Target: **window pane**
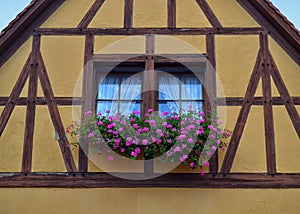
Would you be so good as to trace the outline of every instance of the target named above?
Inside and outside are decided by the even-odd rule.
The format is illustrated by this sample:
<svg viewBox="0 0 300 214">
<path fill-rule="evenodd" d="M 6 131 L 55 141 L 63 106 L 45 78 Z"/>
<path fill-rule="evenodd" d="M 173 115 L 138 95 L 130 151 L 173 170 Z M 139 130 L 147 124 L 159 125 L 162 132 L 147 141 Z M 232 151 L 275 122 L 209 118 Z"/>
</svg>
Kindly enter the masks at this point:
<svg viewBox="0 0 300 214">
<path fill-rule="evenodd" d="M 197 102 L 193 101 L 195 102 L 190 101 L 184 102 L 183 100 L 182 105 L 182 109 L 185 110 L 191 109 L 198 112 L 198 111 L 202 111 L 202 102 Z"/>
<path fill-rule="evenodd" d="M 180 81 L 177 77 L 169 75 L 163 76 L 165 75 L 161 75 L 159 78 L 159 99 L 162 100 L 178 100 L 180 99 L 179 95 L 180 95 L 179 91 Z"/>
<path fill-rule="evenodd" d="M 168 102 L 159 103 L 159 112 L 161 113 L 166 111 L 169 112 L 174 112 L 179 113 L 180 106 L 179 102 L 170 101 Z"/>
<path fill-rule="evenodd" d="M 120 95 L 120 99 L 123 100 L 131 100 L 129 101 L 136 99 L 140 100 L 141 98 L 141 91 L 142 77 L 142 73 L 138 73 L 133 75 L 129 74 L 124 74 L 122 75 L 122 79 Z"/>
<path fill-rule="evenodd" d="M 195 76 L 183 76 L 181 77 L 182 83 L 182 93 L 181 91 L 182 96 L 182 100 L 198 100 L 202 99 L 202 86 L 200 80 Z"/>
<path fill-rule="evenodd" d="M 98 87 L 98 99 L 113 99 L 113 97 L 116 97 L 117 100 L 118 96 L 118 88 L 119 80 L 118 75 L 114 75 L 110 74 L 104 77 L 100 78 L 100 81 Z"/>
<path fill-rule="evenodd" d="M 121 101 L 120 104 L 120 114 L 127 115 L 128 115 L 134 111 L 136 111 L 140 112 L 140 103 L 133 101 Z M 136 114 L 139 115 L 141 114 Z"/>
</svg>

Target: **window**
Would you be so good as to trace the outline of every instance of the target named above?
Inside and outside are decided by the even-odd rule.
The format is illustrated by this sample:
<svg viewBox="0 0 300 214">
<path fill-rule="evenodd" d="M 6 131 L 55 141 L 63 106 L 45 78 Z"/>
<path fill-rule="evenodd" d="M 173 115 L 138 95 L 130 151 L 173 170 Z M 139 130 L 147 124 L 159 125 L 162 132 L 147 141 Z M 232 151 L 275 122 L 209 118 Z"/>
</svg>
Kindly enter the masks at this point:
<svg viewBox="0 0 300 214">
<path fill-rule="evenodd" d="M 97 82 L 96 112 L 105 112 L 107 109 L 114 113 L 127 114 L 135 110 L 142 112 L 150 108 L 150 106 L 145 106 L 149 97 L 148 91 L 144 90 L 144 84 L 147 79 L 144 79 L 145 75 L 145 62 L 122 62 L 109 71 L 99 63 L 95 63 L 94 68 L 95 66 Z M 201 63 L 200 68 L 198 62 L 197 69 L 198 73 L 194 73 L 195 63 L 184 65 L 178 62 L 170 61 L 164 59 L 164 63 L 158 62 L 154 62 L 155 71 L 148 71 L 155 81 L 154 86 L 155 84 L 154 90 L 151 89 L 155 97 L 155 110 L 161 112 L 167 111 L 170 112 L 176 112 L 180 114 L 182 109 L 186 109 L 190 106 L 194 109 L 200 110 L 203 108 L 204 96 L 204 92 L 202 83 L 204 80 L 205 63 Z"/>
</svg>

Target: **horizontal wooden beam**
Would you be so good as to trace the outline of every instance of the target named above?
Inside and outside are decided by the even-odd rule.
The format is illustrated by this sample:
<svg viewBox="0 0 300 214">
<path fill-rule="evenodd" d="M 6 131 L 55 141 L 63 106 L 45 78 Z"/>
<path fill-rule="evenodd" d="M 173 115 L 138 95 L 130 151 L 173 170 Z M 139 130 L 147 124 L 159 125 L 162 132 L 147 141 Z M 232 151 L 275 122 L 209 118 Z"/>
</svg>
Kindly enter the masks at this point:
<svg viewBox="0 0 300 214">
<path fill-rule="evenodd" d="M 64 106 L 77 105 L 81 105 L 81 97 L 55 97 L 57 104 L 57 105 Z M 28 98 L 26 97 L 19 97 L 21 98 L 17 98 L 16 102 L 14 103 L 18 106 L 27 106 L 28 100 Z M 46 98 L 42 97 L 37 97 L 36 101 L 36 105 L 47 105 L 47 101 Z M 0 97 L 0 106 L 5 106 L 9 99 L 9 97 Z"/>
<path fill-rule="evenodd" d="M 217 98 L 217 102 L 218 106 L 241 106 L 245 98 L 241 97 L 227 97 L 225 98 Z M 63 106 L 80 105 L 82 104 L 81 97 L 55 97 L 56 101 L 59 106 Z M 274 97 L 271 99 L 272 105 L 276 106 L 285 105 L 285 101 L 282 100 L 281 97 Z M 28 102 L 28 98 L 26 97 L 19 97 L 21 98 L 17 98 L 16 103 L 17 106 L 26 106 Z M 263 97 L 255 97 L 254 96 L 252 105 L 263 106 L 265 101 L 264 101 Z M 43 97 L 38 97 L 36 100 L 36 105 L 47 105 L 47 100 Z M 0 97 L 0 106 L 5 106 L 8 101 L 9 97 Z M 300 97 L 291 97 L 295 105 L 300 105 Z"/>
<path fill-rule="evenodd" d="M 147 180 L 129 180 L 116 177 L 106 173 L 33 173 L 29 174 L 19 173 L 0 173 L 0 188 L 32 188 L 36 187 L 41 188 L 157 188 L 236 188 L 295 188 L 300 188 L 300 174 L 281 174 L 269 175 L 262 173 L 231 173 L 226 175 L 220 174 L 206 174 L 203 176 L 197 173 L 169 173 L 153 179 Z M 121 173 L 120 176 L 136 176 L 139 174 Z"/>
<path fill-rule="evenodd" d="M 72 35 L 85 35 L 89 34 L 100 35 L 142 35 L 149 34 L 172 35 L 204 35 L 209 34 L 230 35 L 257 35 L 265 31 L 261 28 L 222 28 L 218 29 L 214 28 L 176 28 L 172 29 L 166 28 L 131 28 L 127 29 L 121 28 L 90 28 L 86 29 L 70 28 L 40 28 L 36 30 L 36 33 L 43 35 L 63 35 L 67 36 Z"/>
<path fill-rule="evenodd" d="M 217 98 L 217 104 L 220 106 L 240 106 L 243 104 L 244 98 L 242 97 L 228 97 L 224 98 Z M 271 101 L 272 105 L 278 106 L 283 105 L 285 105 L 285 101 L 280 98 L 282 97 L 272 97 Z M 265 101 L 263 97 L 254 97 L 252 103 L 252 105 L 264 106 Z M 292 97 L 292 99 L 295 105 L 300 105 L 300 97 Z"/>
</svg>

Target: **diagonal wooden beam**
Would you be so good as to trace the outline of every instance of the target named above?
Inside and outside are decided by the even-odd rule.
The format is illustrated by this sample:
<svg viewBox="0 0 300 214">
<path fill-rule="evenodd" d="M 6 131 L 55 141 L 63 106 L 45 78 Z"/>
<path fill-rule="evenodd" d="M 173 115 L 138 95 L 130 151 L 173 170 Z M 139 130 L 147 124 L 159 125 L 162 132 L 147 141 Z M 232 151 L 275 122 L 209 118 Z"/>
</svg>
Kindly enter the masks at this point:
<svg viewBox="0 0 300 214">
<path fill-rule="evenodd" d="M 84 65 L 82 89 L 82 117 L 86 111 L 93 111 L 94 108 L 95 110 L 95 104 L 94 99 L 95 101 L 96 96 L 94 96 L 94 85 L 93 83 L 95 78 L 94 77 L 95 75 L 93 71 L 93 63 L 91 60 L 94 54 L 94 36 L 92 35 L 87 35 L 85 39 L 85 46 Z M 87 143 L 83 142 L 80 143 L 79 151 L 78 168 L 80 172 L 87 172 L 88 168 L 88 158 L 86 154 L 87 153 L 88 153 L 89 148 Z"/>
<path fill-rule="evenodd" d="M 40 49 L 40 37 L 39 35 L 35 35 L 33 36 L 31 60 L 33 65 L 31 68 L 29 75 L 29 80 L 28 95 L 26 115 L 25 131 L 24 138 L 23 152 L 22 161 L 22 167 L 21 171 L 27 173 L 31 172 L 32 166 L 32 157 L 33 145 L 34 127 L 35 123 L 36 103 L 37 94 L 38 80 L 38 67 L 39 63 L 38 58 L 38 54 L 37 54 Z"/>
<path fill-rule="evenodd" d="M 176 0 L 168 0 L 168 28 L 176 28 Z"/>
<path fill-rule="evenodd" d="M 0 117 L 0 138 L 8 122 L 16 104 L 17 98 L 19 97 L 22 90 L 25 84 L 28 77 L 29 71 L 30 70 L 32 65 L 31 62 L 31 53 L 28 58 L 14 87 L 11 93 L 3 111 Z"/>
<path fill-rule="evenodd" d="M 275 144 L 274 121 L 273 117 L 272 98 L 271 87 L 270 70 L 270 66 L 268 50 L 268 35 L 266 34 L 260 34 L 260 46 L 262 50 L 263 56 L 262 69 L 263 67 L 262 78 L 262 84 L 264 104 L 263 108 L 264 112 L 264 118 L 265 136 L 266 152 L 267 170 L 268 174 L 270 174 L 274 175 L 276 172 L 276 163 Z"/>
<path fill-rule="evenodd" d="M 232 167 L 233 161 L 235 157 L 245 126 L 251 107 L 253 100 L 261 74 L 262 66 L 261 64 L 262 52 L 263 51 L 259 50 L 255 65 L 248 85 L 243 103 L 236 124 L 234 131 L 233 131 L 231 139 L 226 153 L 223 162 L 222 167 L 220 172 L 224 174 L 228 174 L 230 171 Z"/>
<path fill-rule="evenodd" d="M 53 125 L 59 136 L 59 141 L 58 139 L 59 144 L 65 164 L 66 168 L 68 172 L 75 172 L 77 171 L 71 151 L 70 146 L 70 145 L 66 136 L 64 127 L 61 118 L 57 105 L 57 103 L 51 86 L 49 77 L 47 73 L 45 65 L 41 54 L 39 50 L 38 54 L 39 58 L 39 77 L 40 81 L 46 100 Z"/>
<path fill-rule="evenodd" d="M 208 20 L 214 28 L 223 28 L 220 22 L 208 4 L 206 0 L 196 0 L 196 1 L 203 12 L 207 18 Z"/>
<path fill-rule="evenodd" d="M 79 29 L 87 28 L 90 23 L 93 19 L 103 4 L 105 0 L 95 0 L 94 4 L 93 4 L 89 10 L 80 22 L 77 27 Z"/>
<path fill-rule="evenodd" d="M 124 28 L 132 28 L 133 18 L 133 0 L 124 0 Z"/>
<path fill-rule="evenodd" d="M 299 139 L 300 139 L 300 118 L 294 102 L 290 95 L 286 86 L 281 76 L 274 59 L 272 55 L 269 51 L 269 55 L 271 64 L 271 71 L 270 71 L 274 82 L 283 101 L 287 111 L 289 115 L 291 120 Z"/>
</svg>

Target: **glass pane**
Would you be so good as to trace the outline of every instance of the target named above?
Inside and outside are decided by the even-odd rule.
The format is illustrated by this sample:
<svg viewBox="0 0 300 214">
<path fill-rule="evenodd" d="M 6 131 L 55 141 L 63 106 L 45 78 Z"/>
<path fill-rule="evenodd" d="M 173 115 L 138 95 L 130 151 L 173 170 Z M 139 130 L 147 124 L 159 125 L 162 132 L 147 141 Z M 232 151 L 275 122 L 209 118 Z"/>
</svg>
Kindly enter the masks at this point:
<svg viewBox="0 0 300 214">
<path fill-rule="evenodd" d="M 113 99 L 115 96 L 115 99 L 118 99 L 118 86 L 119 80 L 118 75 L 109 74 L 104 77 L 100 78 L 100 81 L 98 87 L 98 99 Z"/>
<path fill-rule="evenodd" d="M 200 111 L 202 111 L 202 102 L 195 102 L 189 101 L 187 102 L 182 102 L 182 109 L 186 111 L 186 110 L 191 109 L 197 112 Z"/>
<path fill-rule="evenodd" d="M 163 75 L 159 77 L 159 99 L 162 100 L 179 100 L 179 91 L 180 81 L 177 77 L 169 75 L 163 76 L 165 75 Z"/>
<path fill-rule="evenodd" d="M 182 93 L 181 91 L 182 96 L 182 100 L 198 100 L 202 99 L 202 86 L 200 80 L 195 76 L 183 76 L 181 77 L 182 83 Z"/>
<path fill-rule="evenodd" d="M 133 75 L 129 74 L 124 74 L 122 75 L 122 79 L 120 95 L 120 99 L 122 100 L 126 100 L 131 101 L 135 99 L 140 100 L 141 98 L 141 91 L 142 77 L 142 73 L 138 73 Z"/>
<path fill-rule="evenodd" d="M 112 102 L 113 101 L 98 101 L 97 104 L 97 113 L 100 113 L 100 111 L 103 115 L 106 111 L 107 110 L 111 110 Z"/>
<path fill-rule="evenodd" d="M 165 112 L 171 112 L 169 113 L 174 112 L 179 113 L 180 106 L 179 102 L 169 101 L 170 102 L 159 103 L 159 111 L 160 113 Z"/>
<path fill-rule="evenodd" d="M 120 111 L 119 113 L 123 115 L 128 115 L 134 111 L 136 111 L 140 112 L 140 103 L 138 103 L 134 101 L 121 101 L 120 104 Z M 140 116 L 140 114 L 138 114 L 136 115 Z"/>
</svg>

